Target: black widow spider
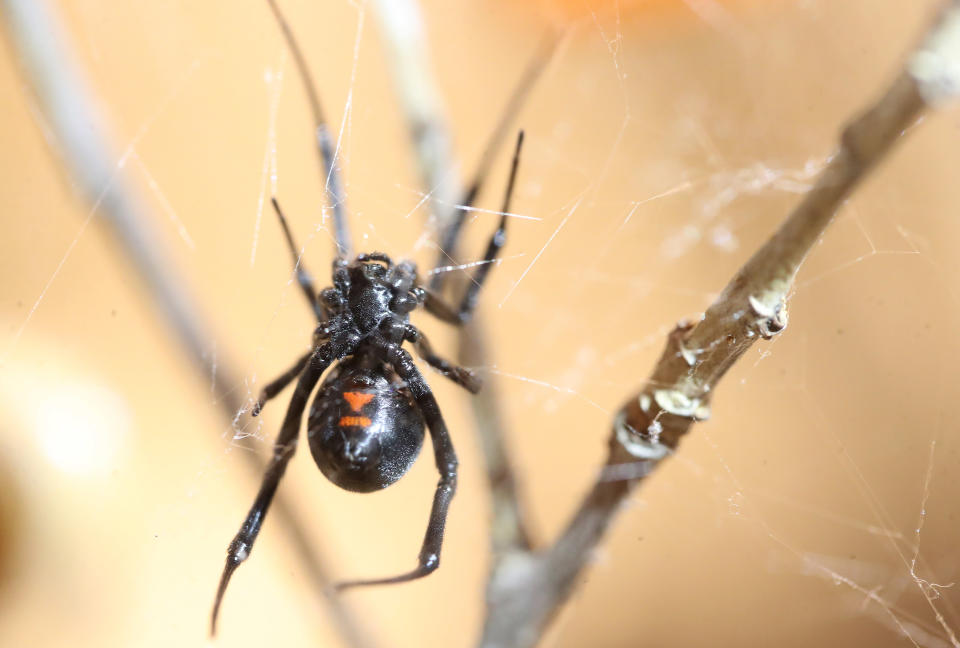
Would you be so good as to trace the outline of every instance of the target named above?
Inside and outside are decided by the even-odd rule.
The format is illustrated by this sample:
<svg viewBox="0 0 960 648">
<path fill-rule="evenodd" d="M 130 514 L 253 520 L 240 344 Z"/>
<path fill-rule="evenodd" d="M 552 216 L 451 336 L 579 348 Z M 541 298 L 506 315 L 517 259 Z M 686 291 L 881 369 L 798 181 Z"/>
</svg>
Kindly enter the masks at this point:
<svg viewBox="0 0 960 648">
<path fill-rule="evenodd" d="M 333 285 L 318 293 L 299 259 L 298 248 L 276 199 L 271 199 L 294 260 L 298 283 L 318 320 L 311 350 L 264 388 L 251 413 L 258 416 L 264 404 L 292 382 L 297 381 L 257 497 L 229 548 L 211 616 L 211 635 L 215 634 L 220 603 L 233 572 L 248 557 L 279 483 L 296 448 L 300 426 L 311 393 L 328 367 L 335 365 L 322 382 L 308 414 L 307 436 L 313 458 L 324 475 L 338 486 L 354 492 L 369 492 L 385 488 L 403 476 L 416 460 L 424 439 L 424 424 L 429 430 L 440 479 L 435 492 L 427 528 L 415 570 L 392 577 L 344 582 L 335 586 L 340 590 L 350 587 L 405 582 L 426 576 L 438 568 L 447 512 L 456 488 L 458 462 L 437 401 L 403 344 L 410 341 L 419 356 L 437 371 L 474 394 L 480 389 L 480 380 L 469 370 L 452 364 L 436 354 L 425 336 L 409 321 L 409 314 L 421 305 L 444 322 L 461 325 L 471 317 L 480 289 L 505 242 L 505 229 L 523 141 L 523 131 L 518 134 L 498 228 L 491 237 L 483 260 L 478 265 L 457 309 L 449 305 L 439 295 L 440 283 L 425 287 L 419 283 L 415 265 L 409 261 L 394 262 L 387 254 L 377 252 L 358 255 L 350 262 L 350 243 L 330 138 L 305 60 L 274 0 L 268 0 L 304 78 L 317 126 L 316 134 L 327 177 L 327 192 L 333 211 L 337 256 L 332 265 Z M 538 56 L 526 74 L 491 140 L 484 161 L 450 229 L 458 233 L 465 209 L 469 209 L 486 175 L 486 167 L 508 121 L 544 64 L 545 56 Z M 448 249 L 454 247 L 457 236 L 447 236 Z"/>
</svg>

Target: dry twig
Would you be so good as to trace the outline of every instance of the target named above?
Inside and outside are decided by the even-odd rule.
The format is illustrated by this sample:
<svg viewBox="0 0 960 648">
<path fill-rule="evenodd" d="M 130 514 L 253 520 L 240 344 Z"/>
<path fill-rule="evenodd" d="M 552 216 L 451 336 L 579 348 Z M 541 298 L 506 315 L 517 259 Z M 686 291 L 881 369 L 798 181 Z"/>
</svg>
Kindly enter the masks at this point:
<svg viewBox="0 0 960 648">
<path fill-rule="evenodd" d="M 422 183 L 430 197 L 432 226 L 435 231 L 445 231 L 453 214 L 448 206 L 456 204 L 462 196 L 459 165 L 454 154 L 440 93 L 430 71 L 428 46 L 421 13 L 416 0 L 375 0 L 374 4 L 382 35 L 389 53 L 388 59 L 395 87 L 406 117 L 419 168 Z"/>
<path fill-rule="evenodd" d="M 488 590 L 488 609 L 481 645 L 487 648 L 514 648 L 534 645 L 571 590 L 622 502 L 673 451 L 695 422 L 708 419 L 710 401 L 721 378 L 757 339 L 771 339 L 787 325 L 786 299 L 801 263 L 857 184 L 926 109 L 960 93 L 960 0 L 950 1 L 904 69 L 883 96 L 843 130 L 838 149 L 814 186 L 774 235 L 745 264 L 698 323 L 681 322 L 668 337 L 667 345 L 645 386 L 625 403 L 614 419 L 607 461 L 567 527 L 552 546 L 537 552 L 520 551 L 504 557 L 496 566 Z"/>
<path fill-rule="evenodd" d="M 558 45 L 558 34 L 548 33 L 539 46 L 516 86 L 489 140 L 468 189 L 464 189 L 459 176 L 460 165 L 455 158 L 439 90 L 431 72 L 421 13 L 415 0 L 377 0 L 376 5 L 382 32 L 390 51 L 389 59 L 396 89 L 404 108 L 423 183 L 430 196 L 432 228 L 442 240 L 440 254 L 446 262 L 455 254 L 451 242 L 462 225 L 465 212 L 449 205 L 471 204 L 475 198 L 513 118 Z M 529 536 L 524 524 L 515 473 L 505 445 L 503 418 L 494 386 L 488 383 L 471 402 L 492 495 L 492 548 L 495 556 L 509 550 L 526 550 L 530 548 Z M 460 329 L 458 361 L 467 366 L 487 366 L 486 335 L 480 316 L 475 314 L 472 320 Z"/>
</svg>

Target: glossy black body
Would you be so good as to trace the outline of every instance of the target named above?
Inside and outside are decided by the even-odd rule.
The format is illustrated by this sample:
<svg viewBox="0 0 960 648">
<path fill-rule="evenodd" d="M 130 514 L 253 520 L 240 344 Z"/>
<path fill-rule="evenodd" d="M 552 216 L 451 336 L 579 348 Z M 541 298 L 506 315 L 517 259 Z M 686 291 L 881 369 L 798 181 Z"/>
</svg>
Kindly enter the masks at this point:
<svg viewBox="0 0 960 648">
<path fill-rule="evenodd" d="M 315 387 L 321 383 L 309 409 L 308 440 L 313 458 L 324 475 L 338 486 L 357 493 L 380 490 L 400 479 L 414 463 L 424 442 L 425 428 L 430 432 L 434 461 L 440 477 L 436 486 L 416 568 L 397 576 L 340 582 L 337 588 L 405 582 L 426 576 L 438 568 L 447 515 L 457 484 L 458 463 L 449 432 L 432 391 L 404 345 L 409 343 L 430 367 L 472 393 L 479 391 L 481 383 L 474 373 L 437 355 L 425 336 L 409 320 L 410 313 L 421 306 L 441 320 L 458 326 L 470 319 L 480 289 L 505 242 L 506 221 L 523 138 L 520 132 L 499 223 L 458 307 L 452 306 L 420 284 L 415 265 L 407 260 L 394 263 L 386 253 L 365 253 L 348 260 L 349 245 L 338 236 L 338 255 L 332 266 L 332 285 L 318 293 L 308 272 L 301 266 L 298 248 L 275 199 L 273 203 L 293 257 L 297 281 L 317 319 L 311 349 L 279 377 L 265 385 L 250 414 L 258 417 L 264 404 L 296 381 L 261 487 L 241 527 L 230 544 L 211 615 L 211 635 L 215 633 L 219 607 L 234 570 L 248 558 L 278 486 L 296 450 L 303 417 Z"/>
<path fill-rule="evenodd" d="M 376 360 L 370 354 L 358 353 L 337 365 L 324 380 L 314 400 L 309 413 L 307 432 L 310 449 L 319 468 L 328 479 L 342 488 L 356 492 L 369 492 L 385 488 L 402 477 L 414 463 L 423 445 L 425 426 L 424 420 L 409 390 L 389 366 Z"/>
</svg>

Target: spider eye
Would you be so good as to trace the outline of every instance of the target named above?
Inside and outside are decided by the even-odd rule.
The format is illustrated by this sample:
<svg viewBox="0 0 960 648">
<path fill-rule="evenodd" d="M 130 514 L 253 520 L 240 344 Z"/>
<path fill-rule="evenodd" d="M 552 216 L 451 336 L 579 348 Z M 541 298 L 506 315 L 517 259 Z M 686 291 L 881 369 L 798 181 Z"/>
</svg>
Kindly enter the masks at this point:
<svg viewBox="0 0 960 648">
<path fill-rule="evenodd" d="M 366 276 L 370 278 L 375 278 L 379 279 L 385 277 L 387 270 L 386 266 L 383 262 L 375 261 L 370 262 L 365 262 L 363 265 L 363 271 Z"/>
</svg>

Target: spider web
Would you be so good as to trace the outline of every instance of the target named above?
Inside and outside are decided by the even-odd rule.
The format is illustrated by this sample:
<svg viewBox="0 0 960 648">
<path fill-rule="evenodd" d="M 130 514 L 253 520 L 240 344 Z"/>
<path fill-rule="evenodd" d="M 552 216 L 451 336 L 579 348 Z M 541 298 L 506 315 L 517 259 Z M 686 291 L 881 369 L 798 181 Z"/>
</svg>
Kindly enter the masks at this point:
<svg viewBox="0 0 960 648">
<path fill-rule="evenodd" d="M 238 453 L 269 450 L 288 396 L 270 402 L 261 418 L 224 424 L 213 404 L 212 379 L 230 358 L 241 369 L 246 398 L 287 367 L 309 343 L 312 326 L 267 199 L 280 199 L 318 288 L 328 284 L 332 239 L 303 91 L 266 7 L 228 3 L 141 5 L 66 2 L 62 9 L 78 55 L 104 105 L 119 146 L 116 178 L 139 187 L 149 199 L 165 247 L 215 330 L 207 380 L 194 376 L 92 211 L 79 210 L 55 164 L 56 148 L 7 55 L 0 80 L 18 100 L 10 112 L 2 178 L 12 215 L 4 229 L 0 395 L 11 416 L 0 432 L 0 453 L 22 511 L 8 523 L 22 543 L 0 596 L 11 613 L 0 621 L 0 644 L 39 636 L 39 643 L 186 645 L 200 643 L 223 552 L 254 496 L 256 481 L 239 467 Z M 498 393 L 536 537 L 546 542 L 559 532 L 600 465 L 613 413 L 644 381 L 677 319 L 698 316 L 807 189 L 829 157 L 840 125 L 890 80 L 933 6 L 871 1 L 688 2 L 582 4 L 574 10 L 510 8 L 509 3 L 426 2 L 428 40 L 458 159 L 469 170 L 544 26 L 544 13 L 572 26 L 519 119 L 527 138 L 504 252 L 480 298 L 492 350 L 489 366 L 475 367 Z M 957 440 L 949 409 L 958 395 L 954 326 L 960 314 L 953 224 L 956 111 L 926 120 L 850 200 L 803 268 L 790 300 L 790 327 L 773 342 L 758 344 L 719 385 L 711 421 L 698 425 L 620 514 L 573 599 L 556 621 L 543 645 L 792 645 L 958 646 Z M 434 187 L 420 187 L 372 6 L 363 2 L 305 3 L 281 3 L 312 64 L 336 141 L 356 248 L 416 259 L 425 273 L 438 247 L 424 226 Z M 442 570 L 421 583 L 350 594 L 370 633 L 385 645 L 468 645 L 479 628 L 488 551 L 485 479 L 466 395 L 428 372 L 461 457 L 461 480 L 448 527 Z M 436 476 L 428 451 L 400 484 L 370 497 L 339 492 L 325 482 L 302 447 L 281 484 L 337 578 L 391 574 L 413 564 Z M 226 598 L 221 639 L 233 645 L 336 645 L 337 639 L 277 521 L 269 516 L 253 557 L 239 572 Z M 509 154 L 503 151 L 469 220 L 460 260 L 440 272 L 470 270 L 496 224 Z M 447 356 L 454 356 L 455 334 L 419 313 L 414 320 Z M 66 537 L 76 558 L 51 562 Z"/>
</svg>

